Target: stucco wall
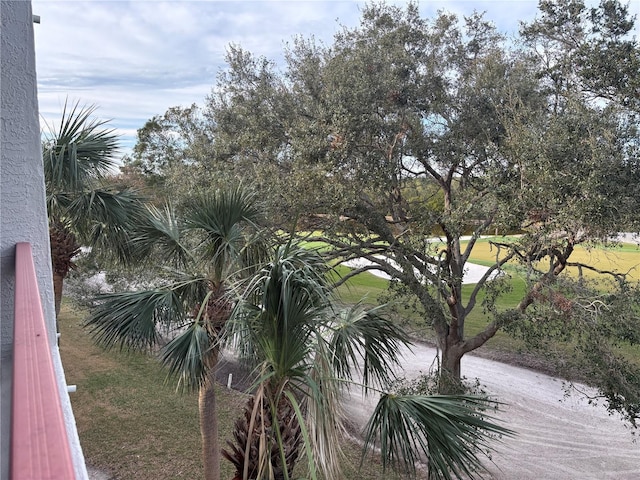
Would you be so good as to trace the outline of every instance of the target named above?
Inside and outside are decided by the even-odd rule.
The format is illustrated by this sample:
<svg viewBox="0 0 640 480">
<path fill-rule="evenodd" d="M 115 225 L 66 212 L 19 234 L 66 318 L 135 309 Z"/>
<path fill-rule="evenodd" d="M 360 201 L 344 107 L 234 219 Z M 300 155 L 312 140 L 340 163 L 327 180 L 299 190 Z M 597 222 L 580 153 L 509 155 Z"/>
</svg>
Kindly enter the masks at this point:
<svg viewBox="0 0 640 480">
<path fill-rule="evenodd" d="M 79 443 L 56 342 L 54 301 L 46 210 L 44 178 L 42 164 L 35 64 L 34 38 L 31 2 L 1 0 L 0 4 L 1 24 L 0 36 L 1 42 L 0 59 L 1 63 L 0 98 L 1 124 L 0 149 L 0 286 L 1 293 L 0 312 L 0 344 L 1 379 L 0 420 L 1 464 L 0 479 L 8 479 L 11 406 L 11 364 L 12 360 L 14 285 L 14 258 L 15 244 L 19 242 L 31 242 L 44 314 L 47 321 L 55 366 L 62 391 L 61 395 L 78 479 L 88 478 Z"/>
</svg>

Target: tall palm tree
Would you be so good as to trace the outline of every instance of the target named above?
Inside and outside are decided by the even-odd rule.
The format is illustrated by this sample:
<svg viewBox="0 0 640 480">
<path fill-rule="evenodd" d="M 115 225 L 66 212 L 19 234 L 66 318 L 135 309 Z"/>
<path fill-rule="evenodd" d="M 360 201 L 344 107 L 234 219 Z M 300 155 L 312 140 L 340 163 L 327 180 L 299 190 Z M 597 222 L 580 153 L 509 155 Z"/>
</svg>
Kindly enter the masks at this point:
<svg viewBox="0 0 640 480">
<path fill-rule="evenodd" d="M 56 316 L 60 309 L 64 279 L 74 266 L 73 259 L 80 251 L 80 246 L 87 246 L 104 255 L 122 261 L 130 260 L 129 232 L 138 221 L 143 210 L 142 200 L 136 193 L 128 189 L 121 189 L 106 182 L 107 175 L 112 174 L 117 165 L 118 137 L 112 129 L 104 128 L 106 121 L 93 119 L 96 106 L 80 107 L 78 103 L 69 108 L 65 102 L 59 129 L 51 131 L 42 143 L 53 273 Z"/>
<path fill-rule="evenodd" d="M 263 250 L 257 225 L 260 215 L 253 196 L 239 186 L 198 197 L 186 205 L 180 217 L 170 204 L 164 210 L 148 207 L 148 220 L 139 226 L 139 233 L 131 245 L 135 255 L 164 265 L 157 287 L 152 289 L 104 295 L 100 304 L 90 315 L 87 325 L 98 342 L 108 347 L 119 346 L 126 349 L 150 350 L 162 343 L 161 330 L 172 331 L 176 334 L 161 350 L 161 359 L 171 375 L 177 377 L 179 386 L 198 391 L 204 467 L 206 480 L 220 480 L 220 454 L 216 409 L 215 380 L 221 337 L 233 306 L 230 290 L 231 281 L 247 267 L 259 261 Z"/>
<path fill-rule="evenodd" d="M 366 430 L 366 449 L 379 445 L 384 466 L 398 467 L 412 475 L 420 458 L 428 459 L 432 478 L 451 478 L 451 474 L 472 476 L 481 469 L 480 453 L 488 446 L 487 435 L 511 433 L 478 412 L 491 404 L 486 399 L 470 396 L 441 396 L 407 395 L 383 391 L 394 380 L 393 368 L 398 366 L 400 346 L 409 344 L 404 332 L 381 315 L 379 307 L 368 311 L 358 304 L 346 310 L 339 308 L 328 281 L 326 265 L 319 254 L 289 243 L 278 248 L 272 261 L 257 273 L 249 285 L 245 299 L 234 311 L 232 324 L 237 346 L 244 357 L 258 360 L 259 379 L 255 390 L 235 428 L 234 437 L 222 455 L 236 467 L 236 480 L 271 480 L 290 479 L 297 461 L 306 456 L 310 478 L 340 479 L 340 437 L 343 432 L 340 399 L 341 390 L 350 385 L 361 384 L 365 391 L 380 393 L 380 399 Z"/>
</svg>

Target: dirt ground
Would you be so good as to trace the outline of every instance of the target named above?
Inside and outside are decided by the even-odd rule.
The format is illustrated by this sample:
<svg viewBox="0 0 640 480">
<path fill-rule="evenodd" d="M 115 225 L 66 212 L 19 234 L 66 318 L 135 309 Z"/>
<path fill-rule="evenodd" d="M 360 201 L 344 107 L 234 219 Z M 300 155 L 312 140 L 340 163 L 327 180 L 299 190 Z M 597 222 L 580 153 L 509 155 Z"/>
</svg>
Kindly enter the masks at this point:
<svg viewBox="0 0 640 480">
<path fill-rule="evenodd" d="M 635 480 L 640 478 L 640 440 L 634 444 L 634 437 L 620 419 L 609 415 L 602 406 L 589 405 L 587 399 L 575 392 L 566 397 L 562 380 L 528 369 L 513 366 L 480 357 L 466 356 L 463 360 L 463 375 L 470 379 L 478 378 L 488 394 L 497 400 L 505 403 L 495 415 L 506 426 L 518 433 L 497 446 L 487 466 L 491 480 Z M 416 377 L 429 368 L 436 353 L 435 349 L 417 345 L 411 353 L 404 352 L 404 375 L 408 378 Z M 348 418 L 357 419 L 363 426 L 374 404 L 374 399 L 362 399 L 358 391 L 344 402 Z"/>
</svg>

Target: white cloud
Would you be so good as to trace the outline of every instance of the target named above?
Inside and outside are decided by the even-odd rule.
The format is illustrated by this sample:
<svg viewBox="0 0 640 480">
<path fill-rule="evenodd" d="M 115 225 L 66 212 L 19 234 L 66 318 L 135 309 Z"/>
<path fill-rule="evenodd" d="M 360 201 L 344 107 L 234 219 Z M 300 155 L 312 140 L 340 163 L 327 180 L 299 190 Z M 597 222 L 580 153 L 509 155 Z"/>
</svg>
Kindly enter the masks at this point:
<svg viewBox="0 0 640 480">
<path fill-rule="evenodd" d="M 283 45 L 297 35 L 311 36 L 328 44 L 341 25 L 356 26 L 364 2 L 351 0 L 283 1 L 178 1 L 33 0 L 33 12 L 41 17 L 41 23 L 35 26 L 36 51 L 40 112 L 49 123 L 58 119 L 65 98 L 99 105 L 99 116 L 113 119 L 113 125 L 126 136 L 127 145 L 132 145 L 134 141 L 132 134 L 154 115 L 162 114 L 170 107 L 178 105 L 202 104 L 214 85 L 217 72 L 223 67 L 227 45 L 234 43 L 255 54 L 277 61 L 283 60 Z M 420 7 L 423 14 L 431 16 L 440 8 L 462 15 L 487 9 L 487 18 L 494 21 L 500 30 L 516 32 L 519 19 L 532 19 L 536 12 L 537 0 L 508 1 L 504 0 L 422 0 Z"/>
<path fill-rule="evenodd" d="M 217 72 L 223 67 L 226 48 L 231 43 L 239 44 L 256 54 L 281 59 L 283 43 L 299 33 L 319 32 L 329 40 L 337 27 L 335 16 L 345 14 L 353 24 L 358 18 L 357 2 L 330 2 L 328 9 L 326 2 L 192 1 L 91 1 L 33 0 L 33 11 L 41 17 L 41 23 L 35 26 L 36 52 L 41 116 L 50 124 L 58 118 L 66 98 L 100 106 L 97 115 L 113 119 L 114 126 L 132 143 L 131 133 L 153 115 L 164 113 L 170 106 L 202 103 L 214 84 Z"/>
</svg>

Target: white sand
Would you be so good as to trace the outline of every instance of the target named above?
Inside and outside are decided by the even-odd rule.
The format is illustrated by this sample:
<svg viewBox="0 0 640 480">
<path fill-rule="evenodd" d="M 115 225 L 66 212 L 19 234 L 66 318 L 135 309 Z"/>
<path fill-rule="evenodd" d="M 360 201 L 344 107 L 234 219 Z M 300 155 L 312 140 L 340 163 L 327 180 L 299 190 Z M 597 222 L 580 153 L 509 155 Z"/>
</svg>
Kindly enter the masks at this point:
<svg viewBox="0 0 640 480">
<path fill-rule="evenodd" d="M 495 415 L 505 426 L 517 432 L 517 437 L 504 439 L 492 456 L 493 464 L 487 461 L 490 478 L 497 480 L 599 480 L 605 479 L 634 480 L 640 479 L 640 443 L 633 443 L 633 437 L 618 418 L 609 415 L 603 407 L 591 405 L 577 393 L 565 398 L 562 381 L 540 373 L 469 355 L 463 358 L 463 375 L 470 379 L 478 378 L 492 397 L 506 404 Z M 404 376 L 412 378 L 429 369 L 436 353 L 435 349 L 419 345 L 404 354 Z M 372 410 L 375 399 L 362 399 L 359 391 L 344 402 L 347 416 L 363 426 Z"/>
<path fill-rule="evenodd" d="M 483 276 L 487 272 L 488 267 L 467 263 L 465 269 L 463 277 L 463 284 L 473 284 L 478 283 Z M 374 265 L 374 262 L 361 258 L 358 259 L 350 260 L 342 264 L 353 269 Z M 390 279 L 389 275 L 383 271 L 377 269 L 367 270 L 372 274 L 385 279 Z M 390 260 L 387 260 L 390 264 L 395 266 L 394 262 Z"/>
</svg>

